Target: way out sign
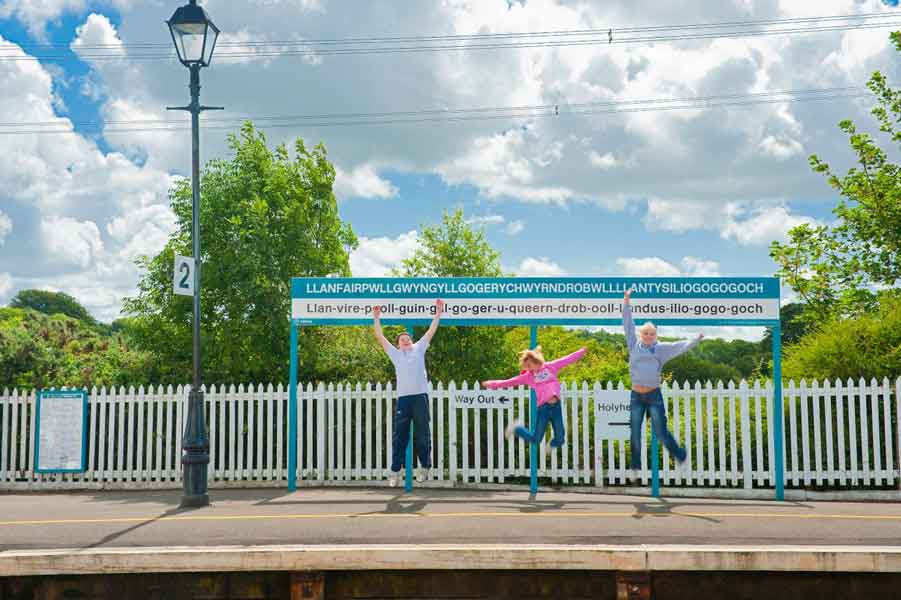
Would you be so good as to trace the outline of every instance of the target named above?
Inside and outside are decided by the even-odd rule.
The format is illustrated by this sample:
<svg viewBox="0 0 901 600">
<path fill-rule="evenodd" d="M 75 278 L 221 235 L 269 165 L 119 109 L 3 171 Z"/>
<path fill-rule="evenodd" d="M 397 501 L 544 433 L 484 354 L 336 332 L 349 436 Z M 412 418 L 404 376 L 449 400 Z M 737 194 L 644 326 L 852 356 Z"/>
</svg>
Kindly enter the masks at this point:
<svg viewBox="0 0 901 600">
<path fill-rule="evenodd" d="M 630 440 L 630 390 L 605 390 L 598 393 L 595 398 L 595 431 L 597 439 L 620 440 Z"/>
<path fill-rule="evenodd" d="M 174 293 L 178 295 L 194 296 L 195 264 L 193 258 L 176 255 L 174 266 Z"/>
<path fill-rule="evenodd" d="M 472 391 L 458 391 L 453 394 L 452 401 L 454 408 L 500 409 L 504 409 L 512 407 L 514 403 L 513 398 L 507 390 L 474 390 Z"/>
</svg>

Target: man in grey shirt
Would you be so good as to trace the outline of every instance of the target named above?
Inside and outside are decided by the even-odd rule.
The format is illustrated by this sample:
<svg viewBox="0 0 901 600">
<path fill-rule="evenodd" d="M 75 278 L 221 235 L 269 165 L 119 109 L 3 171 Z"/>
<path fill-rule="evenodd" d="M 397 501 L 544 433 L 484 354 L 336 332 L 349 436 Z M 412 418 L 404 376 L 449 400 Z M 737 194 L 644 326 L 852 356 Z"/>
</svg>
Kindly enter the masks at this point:
<svg viewBox="0 0 901 600">
<path fill-rule="evenodd" d="M 656 325 L 649 321 L 644 323 L 639 329 L 640 340 L 635 332 L 630 303 L 631 290 L 627 290 L 624 295 L 623 314 L 623 324 L 629 357 L 629 368 L 632 387 L 630 407 L 631 440 L 630 445 L 631 468 L 635 471 L 641 469 L 641 435 L 644 424 L 645 412 L 649 412 L 653 430 L 669 453 L 681 464 L 686 460 L 686 451 L 676 441 L 668 429 L 664 403 L 660 388 L 662 367 L 667 362 L 696 346 L 703 337 L 703 333 L 691 341 L 671 343 L 662 343 L 657 341 Z M 637 474 L 633 474 L 633 479 L 637 479 Z"/>
<path fill-rule="evenodd" d="M 409 334 L 405 332 L 397 336 L 397 347 L 384 337 L 380 320 L 381 307 L 377 306 L 373 307 L 375 336 L 395 367 L 398 399 L 394 414 L 393 427 L 391 476 L 388 484 L 393 487 L 398 483 L 400 470 L 405 462 L 406 449 L 409 442 L 409 428 L 411 419 L 414 425 L 414 444 L 420 465 L 416 478 L 419 483 L 427 478 L 431 463 L 431 444 L 429 422 L 428 380 L 425 363 L 425 354 L 434 335 L 438 328 L 445 303 L 439 299 L 435 306 L 435 315 L 430 326 L 424 335 L 415 344 Z"/>
</svg>

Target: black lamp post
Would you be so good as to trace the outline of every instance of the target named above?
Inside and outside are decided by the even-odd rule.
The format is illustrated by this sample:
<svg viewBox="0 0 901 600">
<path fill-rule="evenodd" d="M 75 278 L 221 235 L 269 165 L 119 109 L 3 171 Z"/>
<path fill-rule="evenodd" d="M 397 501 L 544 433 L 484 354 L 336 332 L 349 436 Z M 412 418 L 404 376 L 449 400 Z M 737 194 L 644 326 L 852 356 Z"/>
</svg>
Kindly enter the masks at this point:
<svg viewBox="0 0 901 600">
<path fill-rule="evenodd" d="M 180 62 L 190 70 L 190 82 L 191 104 L 184 107 L 169 107 L 170 110 L 184 110 L 191 113 L 192 127 L 192 227 L 193 257 L 195 262 L 193 308 L 193 379 L 190 393 L 185 429 L 182 441 L 183 489 L 181 507 L 193 507 L 209 505 L 207 489 L 209 454 L 209 439 L 206 426 L 203 392 L 201 388 L 200 317 L 200 284 L 201 262 L 199 228 L 200 181 L 199 176 L 199 116 L 202 111 L 221 108 L 199 105 L 200 79 L 200 69 L 209 66 L 220 30 L 214 25 L 205 11 L 196 4 L 196 0 L 190 0 L 188 4 L 177 9 L 167 22 Z"/>
</svg>

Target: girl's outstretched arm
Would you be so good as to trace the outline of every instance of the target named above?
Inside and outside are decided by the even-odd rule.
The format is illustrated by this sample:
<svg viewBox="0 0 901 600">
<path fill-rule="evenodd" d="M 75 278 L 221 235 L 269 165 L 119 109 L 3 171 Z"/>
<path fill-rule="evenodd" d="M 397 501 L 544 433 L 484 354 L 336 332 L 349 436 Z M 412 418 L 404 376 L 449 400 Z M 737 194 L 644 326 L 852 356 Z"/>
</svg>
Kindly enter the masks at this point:
<svg viewBox="0 0 901 600">
<path fill-rule="evenodd" d="M 504 380 L 487 380 L 482 383 L 482 386 L 487 389 L 496 389 L 500 388 L 511 387 L 528 383 L 528 371 L 524 371 L 517 376 Z"/>
<path fill-rule="evenodd" d="M 587 353 L 587 349 L 584 347 L 577 350 L 577 351 L 565 356 L 546 363 L 548 367 L 556 371 L 561 369 L 576 361 L 580 360 Z"/>
</svg>

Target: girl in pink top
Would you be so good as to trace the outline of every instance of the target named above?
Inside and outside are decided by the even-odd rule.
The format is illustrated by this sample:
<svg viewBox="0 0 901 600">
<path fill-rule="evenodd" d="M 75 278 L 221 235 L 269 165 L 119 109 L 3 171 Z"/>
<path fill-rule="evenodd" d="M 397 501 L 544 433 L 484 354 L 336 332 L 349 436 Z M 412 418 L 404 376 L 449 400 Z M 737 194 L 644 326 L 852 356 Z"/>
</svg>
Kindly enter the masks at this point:
<svg viewBox="0 0 901 600">
<path fill-rule="evenodd" d="M 550 362 L 545 362 L 540 345 L 533 350 L 526 350 L 520 353 L 519 360 L 522 371 L 518 376 L 505 380 L 489 380 L 482 383 L 485 389 L 495 389 L 526 384 L 535 390 L 538 408 L 533 431 L 528 431 L 519 419 L 508 426 L 505 434 L 508 439 L 514 434 L 529 443 L 539 443 L 543 437 L 549 421 L 553 428 L 553 438 L 546 452 L 550 452 L 550 448 L 559 448 L 565 443 L 565 429 L 560 399 L 560 384 L 556 374 L 564 367 L 582 358 L 588 350 L 583 348 L 571 354 Z"/>
</svg>

